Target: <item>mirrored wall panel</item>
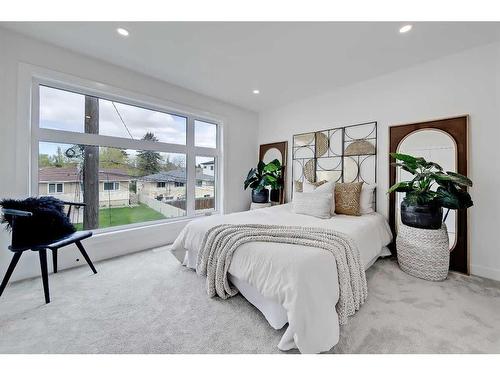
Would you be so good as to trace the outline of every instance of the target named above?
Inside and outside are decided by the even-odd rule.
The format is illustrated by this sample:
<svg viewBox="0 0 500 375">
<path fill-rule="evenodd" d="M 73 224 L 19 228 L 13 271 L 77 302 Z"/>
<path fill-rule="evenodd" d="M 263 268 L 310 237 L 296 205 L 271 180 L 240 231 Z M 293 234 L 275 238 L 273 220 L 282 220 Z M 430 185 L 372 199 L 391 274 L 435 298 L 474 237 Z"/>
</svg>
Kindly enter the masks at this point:
<svg viewBox="0 0 500 375">
<path fill-rule="evenodd" d="M 372 185 L 376 180 L 377 122 L 365 123 L 307 133 L 299 134 L 293 136 L 292 156 L 293 162 L 292 170 L 293 184 L 307 181 L 311 183 L 323 180 L 341 182 L 364 182 Z"/>
</svg>

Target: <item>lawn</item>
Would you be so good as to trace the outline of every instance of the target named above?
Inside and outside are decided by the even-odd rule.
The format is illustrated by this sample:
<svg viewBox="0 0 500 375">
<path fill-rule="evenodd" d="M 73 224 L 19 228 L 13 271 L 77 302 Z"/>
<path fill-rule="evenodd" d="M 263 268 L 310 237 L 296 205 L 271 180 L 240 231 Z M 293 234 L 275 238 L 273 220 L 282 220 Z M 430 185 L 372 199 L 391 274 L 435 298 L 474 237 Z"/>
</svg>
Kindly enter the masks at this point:
<svg viewBox="0 0 500 375">
<path fill-rule="evenodd" d="M 138 206 L 132 207 L 106 208 L 99 210 L 99 228 L 103 228 L 122 225 L 157 220 L 164 219 L 165 216 L 143 204 L 139 204 Z M 77 230 L 82 230 L 84 224 L 80 223 L 75 225 Z"/>
</svg>

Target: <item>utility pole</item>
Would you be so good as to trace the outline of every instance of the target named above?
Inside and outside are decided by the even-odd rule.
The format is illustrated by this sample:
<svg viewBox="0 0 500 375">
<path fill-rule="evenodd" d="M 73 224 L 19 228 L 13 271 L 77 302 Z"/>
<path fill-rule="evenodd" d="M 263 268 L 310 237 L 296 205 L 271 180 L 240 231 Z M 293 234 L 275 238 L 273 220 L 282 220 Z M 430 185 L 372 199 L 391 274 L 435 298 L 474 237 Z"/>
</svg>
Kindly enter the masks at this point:
<svg viewBox="0 0 500 375">
<path fill-rule="evenodd" d="M 99 225 L 99 146 L 84 145 L 84 152 L 83 181 L 83 197 L 86 204 L 83 216 L 83 229 L 96 229 Z M 99 134 L 99 105 L 98 98 L 90 96 L 85 96 L 85 133 L 92 134 Z"/>
</svg>

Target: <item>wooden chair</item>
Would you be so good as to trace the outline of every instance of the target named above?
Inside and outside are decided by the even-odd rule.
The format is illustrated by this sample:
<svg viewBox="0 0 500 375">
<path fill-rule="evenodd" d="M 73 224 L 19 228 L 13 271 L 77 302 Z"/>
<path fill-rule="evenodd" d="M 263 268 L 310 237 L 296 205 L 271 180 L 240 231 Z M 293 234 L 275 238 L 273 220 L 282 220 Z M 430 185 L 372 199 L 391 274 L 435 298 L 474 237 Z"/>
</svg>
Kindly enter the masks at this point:
<svg viewBox="0 0 500 375">
<path fill-rule="evenodd" d="M 15 226 L 16 219 L 21 217 L 26 218 L 33 216 L 32 212 L 9 209 L 2 209 L 3 214 L 12 216 L 12 240 L 9 248 L 14 254 L 0 287 L 0 296 L 1 296 L 20 258 L 23 252 L 29 250 L 38 252 L 40 262 L 43 286 L 46 303 L 50 303 L 47 260 L 47 250 L 52 250 L 53 269 L 56 274 L 58 265 L 57 266 L 58 249 L 74 243 L 76 245 L 95 275 L 97 272 L 92 262 L 84 248 L 81 242 L 84 239 L 91 237 L 93 233 L 90 231 L 78 231 L 50 243 L 41 243 L 27 247 L 23 246 L 16 246 L 17 241 L 16 224 Z M 72 206 L 81 207 L 86 205 L 82 203 L 64 202 L 64 204 L 69 206 L 68 217 L 69 217 Z"/>
</svg>

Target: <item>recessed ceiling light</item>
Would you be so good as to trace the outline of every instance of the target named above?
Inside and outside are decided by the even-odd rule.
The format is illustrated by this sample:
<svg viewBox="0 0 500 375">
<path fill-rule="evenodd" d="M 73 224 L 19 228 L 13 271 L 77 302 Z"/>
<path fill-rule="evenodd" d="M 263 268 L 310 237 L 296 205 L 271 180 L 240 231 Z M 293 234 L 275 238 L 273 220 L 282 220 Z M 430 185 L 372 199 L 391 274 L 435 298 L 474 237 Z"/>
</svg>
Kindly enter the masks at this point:
<svg viewBox="0 0 500 375">
<path fill-rule="evenodd" d="M 123 28 L 117 28 L 116 30 L 118 34 L 125 37 L 129 36 L 129 31 Z"/>
<path fill-rule="evenodd" d="M 412 25 L 408 24 L 409 25 L 404 25 L 404 26 L 400 28 L 399 32 L 401 33 L 405 33 L 410 31 L 412 29 Z"/>
<path fill-rule="evenodd" d="M 252 94 L 260 94 L 260 90 L 256 89 L 255 88 L 252 92 L 254 93 Z"/>
</svg>

